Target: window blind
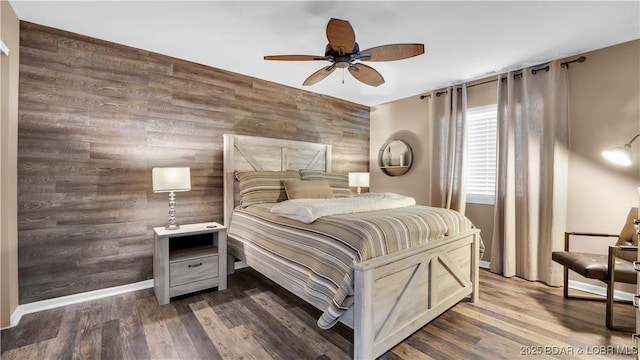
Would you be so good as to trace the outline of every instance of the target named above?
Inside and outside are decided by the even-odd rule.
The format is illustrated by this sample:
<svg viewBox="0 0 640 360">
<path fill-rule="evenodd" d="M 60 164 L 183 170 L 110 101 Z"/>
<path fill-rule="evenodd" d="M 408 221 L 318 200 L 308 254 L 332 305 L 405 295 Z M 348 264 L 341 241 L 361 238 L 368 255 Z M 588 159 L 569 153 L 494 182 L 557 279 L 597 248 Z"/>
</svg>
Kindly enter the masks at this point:
<svg viewBox="0 0 640 360">
<path fill-rule="evenodd" d="M 495 199 L 496 166 L 497 108 L 496 104 L 487 106 L 471 108 L 467 110 L 467 191 L 467 202 L 471 203 L 490 204 L 494 204 Z"/>
</svg>

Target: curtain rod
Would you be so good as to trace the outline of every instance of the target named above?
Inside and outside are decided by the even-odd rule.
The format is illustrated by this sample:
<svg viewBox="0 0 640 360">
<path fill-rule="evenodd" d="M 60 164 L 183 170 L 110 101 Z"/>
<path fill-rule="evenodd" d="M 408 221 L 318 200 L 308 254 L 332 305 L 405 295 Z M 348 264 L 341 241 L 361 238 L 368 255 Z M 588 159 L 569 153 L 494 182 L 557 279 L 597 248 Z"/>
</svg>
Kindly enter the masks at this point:
<svg viewBox="0 0 640 360">
<path fill-rule="evenodd" d="M 569 68 L 569 64 L 574 63 L 582 63 L 587 60 L 585 56 L 581 56 L 571 61 L 561 62 L 560 65 L 563 68 Z M 482 82 L 466 86 L 468 88 L 485 84 L 497 81 L 498 79 L 494 77 L 494 79 L 487 80 Z M 540 71 L 544 70 L 545 71 L 549 71 L 550 69 L 549 65 L 544 66 L 546 67 L 532 69 L 532 74 L 536 75 Z M 431 97 L 431 94 L 424 94 L 419 96 L 421 100 L 426 98 Z M 522 70 L 517 70 L 520 71 L 514 74 L 514 78 L 519 77 L 517 76 L 522 76 Z M 436 96 L 439 96 L 449 91 L 445 90 L 444 91 L 436 92 Z M 500 80 L 506 80 L 507 78 L 506 76 L 500 78 Z"/>
<path fill-rule="evenodd" d="M 585 56 L 581 56 L 573 60 L 565 62 L 563 62 L 560 64 L 562 68 L 569 68 L 569 64 L 577 62 L 579 63 L 583 63 L 587 59 Z"/>
</svg>

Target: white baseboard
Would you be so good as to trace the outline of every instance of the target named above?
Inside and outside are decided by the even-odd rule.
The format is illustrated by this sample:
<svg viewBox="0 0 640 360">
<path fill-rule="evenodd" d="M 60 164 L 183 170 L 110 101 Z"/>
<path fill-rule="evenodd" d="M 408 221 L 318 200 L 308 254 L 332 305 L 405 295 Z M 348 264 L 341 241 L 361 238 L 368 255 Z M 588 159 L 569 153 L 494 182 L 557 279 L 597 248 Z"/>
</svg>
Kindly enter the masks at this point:
<svg viewBox="0 0 640 360">
<path fill-rule="evenodd" d="M 577 281 L 573 280 L 569 280 L 569 288 L 572 289 L 606 297 L 606 287 L 591 284 Z M 614 290 L 614 299 L 624 301 L 632 301 L 635 294 L 619 290 Z M 479 266 L 481 268 L 486 269 L 490 269 L 490 262 L 481 260 Z"/>
<path fill-rule="evenodd" d="M 606 287 L 599 286 L 591 284 L 581 282 L 573 280 L 569 280 L 569 288 L 572 289 L 606 297 Z M 614 300 L 633 301 L 634 294 L 619 290 L 614 290 Z"/>
<path fill-rule="evenodd" d="M 31 303 L 19 305 L 10 317 L 10 326 L 7 328 L 16 326 L 24 315 L 54 308 L 102 298 L 115 295 L 154 287 L 153 279 L 147 280 L 131 284 L 119 286 L 82 293 L 65 296 Z M 243 261 L 234 263 L 236 269 L 247 267 L 247 263 Z"/>
<path fill-rule="evenodd" d="M 23 315 L 59 307 L 102 298 L 149 288 L 153 288 L 154 284 L 153 279 L 149 279 L 141 282 L 108 288 L 76 294 L 30 303 L 19 305 L 11 316 L 10 323 L 10 327 L 16 326 L 19 322 Z"/>
<path fill-rule="evenodd" d="M 121 294 L 154 287 L 153 279 L 149 279 L 141 282 L 76 294 L 25 304 L 19 305 L 11 316 L 9 327 L 13 327 L 18 324 L 23 315 L 59 307 Z M 569 280 L 569 288 L 597 295 L 606 296 L 606 288 L 573 280 Z M 632 301 L 634 294 L 618 290 L 614 290 L 614 296 L 615 300 Z M 480 260 L 479 267 L 489 270 L 490 262 Z M 234 268 L 239 269 L 247 266 L 246 262 L 237 262 Z"/>
<path fill-rule="evenodd" d="M 147 280 L 131 284 L 119 286 L 82 293 L 76 294 L 24 304 L 18 306 L 11 316 L 10 321 L 10 326 L 8 328 L 16 326 L 24 315 L 54 308 L 102 298 L 106 297 L 149 288 L 153 288 L 154 284 L 153 279 Z M 235 269 L 247 267 L 247 263 L 243 261 L 234 263 Z"/>
</svg>

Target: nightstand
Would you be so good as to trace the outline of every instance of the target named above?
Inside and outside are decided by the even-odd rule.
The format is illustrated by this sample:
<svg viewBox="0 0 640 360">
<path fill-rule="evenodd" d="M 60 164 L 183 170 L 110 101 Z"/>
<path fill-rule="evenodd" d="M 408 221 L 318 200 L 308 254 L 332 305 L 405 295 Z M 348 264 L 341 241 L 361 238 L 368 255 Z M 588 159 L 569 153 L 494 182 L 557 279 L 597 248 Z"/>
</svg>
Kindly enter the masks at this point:
<svg viewBox="0 0 640 360">
<path fill-rule="evenodd" d="M 215 222 L 205 223 L 181 225 L 178 230 L 167 230 L 163 227 L 154 228 L 154 252 L 153 261 L 154 289 L 159 305 L 167 305 L 172 297 L 218 286 L 218 290 L 226 289 L 227 283 L 227 240 L 226 227 Z"/>
</svg>

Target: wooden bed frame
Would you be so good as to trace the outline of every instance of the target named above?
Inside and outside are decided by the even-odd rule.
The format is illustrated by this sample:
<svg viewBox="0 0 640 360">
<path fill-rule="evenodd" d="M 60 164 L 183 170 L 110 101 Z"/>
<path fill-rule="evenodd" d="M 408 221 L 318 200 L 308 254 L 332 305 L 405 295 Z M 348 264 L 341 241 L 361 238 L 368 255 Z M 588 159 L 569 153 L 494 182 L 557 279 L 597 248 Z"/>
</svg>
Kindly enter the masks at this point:
<svg viewBox="0 0 640 360">
<path fill-rule="evenodd" d="M 339 319 L 354 330 L 354 359 L 372 359 L 381 355 L 460 301 L 467 297 L 474 303 L 478 298 L 478 278 L 480 230 L 473 229 L 458 235 L 363 262 L 354 265 L 355 298 L 354 305 Z M 311 169 L 331 172 L 331 145 L 276 139 L 224 134 L 224 225 L 229 226 L 232 213 L 238 198 L 234 183 L 236 170 L 288 170 Z M 286 284 L 278 284 L 315 306 L 320 307 L 305 297 L 303 292 L 296 289 L 289 289 Z M 255 269 L 268 277 L 268 269 Z M 229 241 L 236 241 L 229 236 Z"/>
</svg>

